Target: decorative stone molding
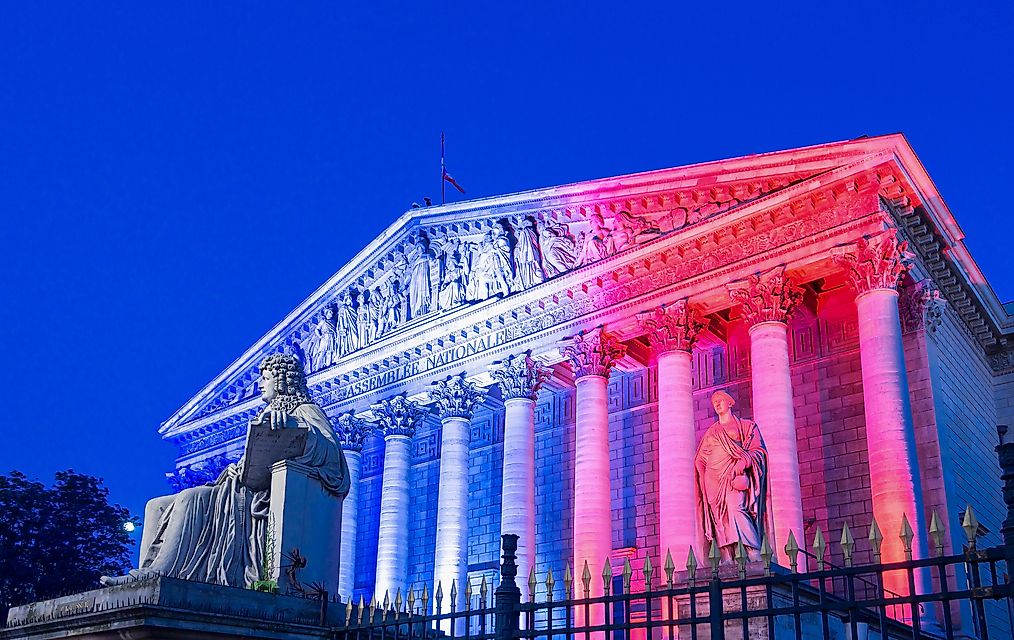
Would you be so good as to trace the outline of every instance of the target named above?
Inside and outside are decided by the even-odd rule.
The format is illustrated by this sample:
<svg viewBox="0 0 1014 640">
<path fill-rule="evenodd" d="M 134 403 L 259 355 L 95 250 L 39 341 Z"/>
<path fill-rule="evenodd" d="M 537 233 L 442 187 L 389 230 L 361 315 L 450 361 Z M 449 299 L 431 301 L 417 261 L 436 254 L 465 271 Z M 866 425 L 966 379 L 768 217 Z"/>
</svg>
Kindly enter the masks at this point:
<svg viewBox="0 0 1014 640">
<path fill-rule="evenodd" d="M 626 355 L 626 347 L 612 334 L 607 332 L 600 326 L 588 331 L 582 331 L 567 340 L 570 342 L 561 349 L 563 355 L 570 361 L 576 378 L 592 375 L 608 378 L 611 370 L 617 360 Z"/>
<path fill-rule="evenodd" d="M 372 405 L 371 409 L 377 420 L 377 429 L 384 437 L 393 436 L 406 436 L 411 438 L 414 434 L 416 426 L 424 411 L 415 401 L 409 400 L 405 394 L 401 393 Z"/>
<path fill-rule="evenodd" d="M 897 229 L 891 228 L 873 236 L 862 238 L 854 244 L 835 248 L 832 255 L 834 262 L 845 269 L 853 287 L 859 295 L 879 289 L 897 290 L 901 278 L 910 268 L 914 257 L 908 250 L 908 243 L 897 239 Z"/>
<path fill-rule="evenodd" d="M 477 388 L 475 384 L 466 380 L 464 372 L 449 377 L 444 380 L 433 381 L 433 386 L 429 393 L 431 399 L 436 402 L 441 419 L 456 417 L 470 420 L 477 405 L 481 404 L 485 398 L 485 392 Z"/>
<path fill-rule="evenodd" d="M 494 363 L 491 374 L 499 383 L 501 394 L 503 400 L 522 398 L 536 401 L 540 387 L 551 377 L 551 370 L 540 362 L 531 358 L 531 349 L 518 356 L 510 355 L 503 361 Z"/>
<path fill-rule="evenodd" d="M 795 285 L 792 279 L 784 276 L 785 266 L 779 266 L 764 273 L 752 275 L 745 280 L 732 283 L 727 286 L 731 298 L 742 304 L 744 317 L 750 325 L 766 322 L 777 322 L 786 323 L 803 299 L 803 289 Z"/>
<path fill-rule="evenodd" d="M 347 412 L 339 415 L 335 421 L 335 432 L 338 438 L 339 444 L 343 450 L 348 451 L 362 452 L 363 444 L 365 438 L 372 430 L 370 425 L 363 419 L 357 417 L 351 412 Z"/>
<path fill-rule="evenodd" d="M 942 309 L 943 301 L 940 293 L 928 278 L 901 289 L 899 301 L 899 311 L 902 329 L 905 334 L 925 329 L 931 333 L 935 331 L 942 321 Z"/>
<path fill-rule="evenodd" d="M 641 327 L 646 330 L 649 341 L 656 354 L 661 354 L 674 351 L 691 352 L 700 334 L 708 324 L 703 320 L 698 310 L 688 304 L 687 298 L 670 305 L 662 305 L 650 311 L 639 314 L 638 319 Z"/>
</svg>

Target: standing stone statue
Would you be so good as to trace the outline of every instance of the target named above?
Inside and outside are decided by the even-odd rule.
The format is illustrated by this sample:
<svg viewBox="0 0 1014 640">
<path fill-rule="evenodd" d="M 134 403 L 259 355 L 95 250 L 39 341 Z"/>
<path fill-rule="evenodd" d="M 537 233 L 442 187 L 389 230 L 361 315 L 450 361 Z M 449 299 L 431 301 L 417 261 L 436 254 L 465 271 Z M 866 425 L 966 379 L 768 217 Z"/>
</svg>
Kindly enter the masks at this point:
<svg viewBox="0 0 1014 640">
<path fill-rule="evenodd" d="M 359 342 L 359 347 L 365 347 L 372 341 L 371 332 L 371 317 L 370 312 L 371 306 L 368 299 L 368 289 L 363 289 L 358 296 L 358 306 L 356 311 Z"/>
<path fill-rule="evenodd" d="M 338 357 L 356 351 L 360 345 L 360 338 L 357 314 L 353 304 L 351 291 L 346 291 L 338 305 L 336 317 L 336 329 L 338 344 Z"/>
<path fill-rule="evenodd" d="M 431 307 L 432 288 L 431 283 L 431 265 L 433 257 L 423 238 L 418 237 L 408 259 L 410 267 L 410 276 L 408 290 L 408 294 L 411 318 L 416 318 L 429 312 Z"/>
<path fill-rule="evenodd" d="M 115 578 L 103 577 L 102 582 L 108 585 L 126 582 L 134 577 L 156 574 L 203 582 L 246 588 L 259 578 L 264 561 L 268 516 L 273 498 L 269 489 L 254 490 L 243 485 L 245 454 L 237 463 L 228 465 L 214 483 L 187 489 L 175 495 L 152 499 L 147 506 L 145 539 L 149 545 L 141 550 L 140 568 L 129 575 Z M 322 491 L 337 501 L 343 500 L 349 489 L 349 470 L 329 419 L 309 396 L 301 362 L 291 355 L 275 354 L 267 357 L 260 365 L 262 398 L 269 404 L 250 424 L 267 425 L 272 429 L 301 428 L 307 430 L 304 452 L 291 460 L 309 468 L 308 476 L 319 483 Z M 321 531 L 319 535 L 335 535 L 329 531 Z M 147 528 L 153 525 L 151 536 Z M 158 513 L 157 522 L 151 520 Z"/>
<path fill-rule="evenodd" d="M 768 458 L 765 446 L 757 425 L 750 421 L 741 419 L 732 413 L 734 399 L 724 391 L 716 391 L 710 399 L 719 419 L 707 429 L 698 447 L 695 458 L 695 482 L 698 495 L 698 514 L 703 527 L 707 548 L 702 550 L 704 554 L 709 553 L 712 542 L 717 543 L 723 561 L 733 561 L 737 543 L 742 541 L 750 560 L 759 560 L 763 537 L 765 533 L 767 512 L 767 474 Z"/>
<path fill-rule="evenodd" d="M 323 309 L 318 322 L 314 328 L 307 350 L 310 362 L 310 371 L 318 371 L 327 367 L 334 363 L 338 355 L 338 336 L 335 324 L 335 310 L 329 305 Z"/>
<path fill-rule="evenodd" d="M 577 264 L 582 266 L 596 262 L 609 256 L 614 252 L 613 238 L 601 215 L 596 213 L 590 216 L 591 229 L 581 235 L 580 243 L 581 247 L 577 260 Z"/>
<path fill-rule="evenodd" d="M 517 243 L 514 249 L 514 259 L 516 266 L 516 272 L 514 284 L 515 290 L 522 291 L 544 281 L 544 275 L 541 260 L 538 238 L 533 221 L 525 215 L 515 225 L 516 229 Z"/>
</svg>

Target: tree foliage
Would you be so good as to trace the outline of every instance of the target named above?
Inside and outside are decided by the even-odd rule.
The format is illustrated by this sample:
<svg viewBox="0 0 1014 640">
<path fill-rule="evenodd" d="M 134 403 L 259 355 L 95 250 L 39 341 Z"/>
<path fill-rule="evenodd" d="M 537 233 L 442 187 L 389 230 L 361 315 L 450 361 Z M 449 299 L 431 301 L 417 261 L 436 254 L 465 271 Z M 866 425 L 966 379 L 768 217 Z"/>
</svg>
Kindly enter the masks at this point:
<svg viewBox="0 0 1014 640">
<path fill-rule="evenodd" d="M 96 588 L 101 575 L 121 575 L 130 569 L 131 548 L 134 542 L 122 524 L 134 520 L 126 508 L 108 503 L 108 489 L 103 486 L 101 479 L 69 470 L 55 473 L 54 485 L 47 487 L 17 471 L 0 477 L 0 612 L 7 607 Z"/>
</svg>

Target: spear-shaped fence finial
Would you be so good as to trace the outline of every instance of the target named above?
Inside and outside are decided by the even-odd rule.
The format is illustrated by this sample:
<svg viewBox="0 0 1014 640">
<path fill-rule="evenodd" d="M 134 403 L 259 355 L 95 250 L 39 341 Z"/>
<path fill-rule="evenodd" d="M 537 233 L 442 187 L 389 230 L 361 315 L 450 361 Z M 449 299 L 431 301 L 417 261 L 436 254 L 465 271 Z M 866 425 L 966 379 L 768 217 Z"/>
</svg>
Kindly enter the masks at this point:
<svg viewBox="0 0 1014 640">
<path fill-rule="evenodd" d="M 587 559 L 584 562 L 582 574 L 582 582 L 583 586 L 584 598 L 586 599 L 590 597 L 590 586 L 592 577 Z"/>
<path fill-rule="evenodd" d="M 532 565 L 529 575 L 528 579 L 529 593 L 529 602 L 535 602 L 537 584 L 538 584 L 535 567 Z"/>
<path fill-rule="evenodd" d="M 654 573 L 654 569 L 650 559 L 650 555 L 646 554 L 644 564 L 642 571 L 644 578 L 646 592 L 651 590 L 651 579 Z"/>
<path fill-rule="evenodd" d="M 764 572 L 766 576 L 771 575 L 772 560 L 774 555 L 774 551 L 770 543 L 769 535 L 765 534 L 763 538 L 760 550 L 760 554 L 764 565 Z"/>
<path fill-rule="evenodd" d="M 852 567 L 853 552 L 855 541 L 846 521 L 843 526 L 840 542 L 843 552 L 845 567 Z"/>
<path fill-rule="evenodd" d="M 817 559 L 817 570 L 824 570 L 826 549 L 827 549 L 826 541 L 821 527 L 818 525 L 816 528 L 813 544 L 813 548 Z"/>
<path fill-rule="evenodd" d="M 569 562 L 565 563 L 564 586 L 565 590 L 564 597 L 565 600 L 573 598 L 573 576 Z"/>
<path fill-rule="evenodd" d="M 913 559 L 912 544 L 914 537 L 914 532 L 905 513 L 903 516 L 899 536 L 903 542 L 906 558 L 909 562 Z"/>
<path fill-rule="evenodd" d="M 545 584 L 547 591 L 547 600 L 552 602 L 554 590 L 555 584 L 555 580 L 553 575 L 552 568 L 549 568 L 545 582 Z"/>
<path fill-rule="evenodd" d="M 969 550 L 975 550 L 979 523 L 970 504 L 968 504 L 962 519 L 962 527 L 965 532 L 968 544 Z"/>
<path fill-rule="evenodd" d="M 788 534 L 787 542 L 785 546 L 784 550 L 790 561 L 790 568 L 793 573 L 797 572 L 798 566 L 798 561 L 799 547 L 793 532 L 790 530 Z"/>
<path fill-rule="evenodd" d="M 875 517 L 871 521 L 868 537 L 871 545 L 874 564 L 879 564 L 881 556 L 881 548 L 883 539 L 883 535 Z"/>
<path fill-rule="evenodd" d="M 631 592 L 630 585 L 632 573 L 631 565 L 628 557 L 624 559 L 623 574 L 623 589 L 625 594 L 630 594 Z"/>
<path fill-rule="evenodd" d="M 717 544 L 717 540 L 713 540 L 708 556 L 712 571 L 712 576 L 717 578 L 721 559 L 721 554 Z"/>
<path fill-rule="evenodd" d="M 933 510 L 931 517 L 929 531 L 930 538 L 933 543 L 936 553 L 938 557 L 943 556 L 944 552 L 944 541 L 945 527 L 939 516 L 937 510 Z"/>
<path fill-rule="evenodd" d="M 696 572 L 698 565 L 698 561 L 694 550 L 692 546 L 690 546 L 686 563 L 686 567 L 688 575 L 688 579 L 692 585 L 694 583 L 696 576 Z"/>
<path fill-rule="evenodd" d="M 671 550 L 667 548 L 666 557 L 663 567 L 666 575 L 668 589 L 672 591 L 674 582 L 673 577 L 676 568 L 671 554 Z"/>
</svg>

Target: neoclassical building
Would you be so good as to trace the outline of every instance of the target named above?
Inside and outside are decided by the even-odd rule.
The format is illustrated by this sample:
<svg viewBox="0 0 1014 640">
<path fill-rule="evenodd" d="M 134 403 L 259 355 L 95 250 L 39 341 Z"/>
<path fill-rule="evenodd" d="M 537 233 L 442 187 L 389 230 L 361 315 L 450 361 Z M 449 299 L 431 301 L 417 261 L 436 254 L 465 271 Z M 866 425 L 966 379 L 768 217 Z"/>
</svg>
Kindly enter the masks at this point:
<svg viewBox="0 0 1014 640">
<path fill-rule="evenodd" d="M 609 561 L 618 577 L 624 561 L 660 565 L 669 552 L 680 567 L 692 546 L 702 558 L 693 458 L 700 436 L 714 420 L 710 395 L 723 388 L 735 399 L 735 412 L 757 423 L 767 446 L 772 545 L 780 552 L 790 532 L 799 542 L 812 540 L 815 530 L 865 532 L 874 516 L 884 532 L 883 559 L 902 559 L 902 518 L 916 531 L 915 556 L 927 554 L 927 527 L 934 511 L 951 524 L 968 502 L 975 508 L 987 543 L 997 543 L 1004 511 L 995 459 L 996 425 L 1014 419 L 1014 316 L 997 298 L 964 245 L 961 229 L 904 136 L 893 134 L 410 210 L 166 421 L 159 433 L 180 450 L 170 482 L 178 488 L 205 481 L 240 455 L 247 423 L 259 408 L 256 364 L 271 351 L 296 352 L 306 364 L 311 391 L 340 432 L 354 481 L 343 509 L 340 595 L 371 598 L 439 584 L 446 599 L 495 576 L 501 531 L 520 534 L 520 574 L 588 565 L 597 577 Z M 945 547 L 960 550 L 964 533 L 951 525 Z"/>
</svg>

